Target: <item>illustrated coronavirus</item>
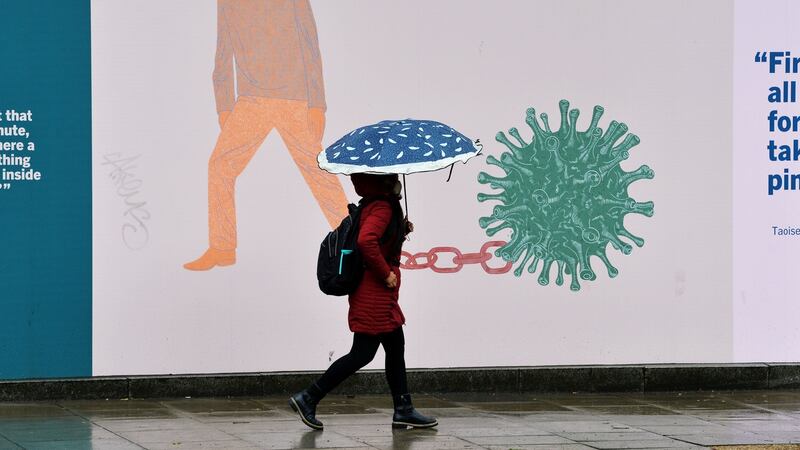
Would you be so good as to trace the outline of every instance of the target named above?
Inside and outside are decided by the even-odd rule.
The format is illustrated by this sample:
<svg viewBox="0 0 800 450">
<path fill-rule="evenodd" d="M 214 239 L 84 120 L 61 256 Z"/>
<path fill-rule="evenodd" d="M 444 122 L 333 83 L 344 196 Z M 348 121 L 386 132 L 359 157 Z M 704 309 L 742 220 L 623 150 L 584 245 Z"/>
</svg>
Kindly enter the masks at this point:
<svg viewBox="0 0 800 450">
<path fill-rule="evenodd" d="M 552 132 L 545 112 L 537 118 L 534 108 L 528 108 L 526 121 L 534 133 L 531 143 L 525 143 L 516 127 L 507 132 L 517 143 L 513 142 L 501 131 L 495 139 L 509 149 L 498 159 L 488 155 L 487 163 L 500 167 L 506 175 L 498 178 L 481 171 L 477 180 L 503 192 L 488 194 L 479 192 L 478 201 L 499 201 L 491 216 L 480 218 L 479 223 L 490 237 L 505 229 L 511 229 L 511 237 L 507 244 L 497 250 L 496 255 L 509 262 L 520 262 L 513 273 L 519 277 L 526 266 L 529 273 L 535 273 L 540 262 L 542 263 L 538 281 L 542 286 L 549 283 L 552 264 L 557 264 L 556 284 L 562 285 L 565 274 L 571 276 L 571 291 L 580 291 L 579 279 L 590 281 L 597 279 L 589 258 L 596 255 L 606 266 L 610 278 L 619 273 L 606 257 L 607 244 L 627 255 L 633 247 L 620 238 L 624 237 L 641 248 L 645 240 L 632 234 L 623 225 L 624 216 L 631 213 L 653 216 L 654 202 L 637 202 L 628 196 L 628 186 L 637 180 L 654 178 L 654 172 L 646 164 L 631 172 L 624 171 L 619 163 L 629 157 L 629 150 L 641 141 L 635 134 L 629 134 L 621 139 L 628 131 L 627 124 L 611 121 L 605 132 L 597 125 L 605 109 L 596 105 L 587 131 L 578 131 L 576 126 L 580 112 L 576 109 L 569 110 L 569 101 L 561 100 L 559 104 L 561 116 L 560 129 Z"/>
</svg>

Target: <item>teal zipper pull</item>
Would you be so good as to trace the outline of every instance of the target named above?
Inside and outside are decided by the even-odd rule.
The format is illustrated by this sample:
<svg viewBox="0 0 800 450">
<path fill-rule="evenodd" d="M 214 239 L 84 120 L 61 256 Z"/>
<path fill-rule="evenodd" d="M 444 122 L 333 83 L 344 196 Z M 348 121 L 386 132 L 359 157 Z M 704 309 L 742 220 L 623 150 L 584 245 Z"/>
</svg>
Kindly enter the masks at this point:
<svg viewBox="0 0 800 450">
<path fill-rule="evenodd" d="M 340 259 L 339 270 L 338 274 L 341 275 L 342 273 L 343 263 L 343 259 L 345 255 L 351 254 L 354 250 L 342 249 L 341 252 Z"/>
</svg>

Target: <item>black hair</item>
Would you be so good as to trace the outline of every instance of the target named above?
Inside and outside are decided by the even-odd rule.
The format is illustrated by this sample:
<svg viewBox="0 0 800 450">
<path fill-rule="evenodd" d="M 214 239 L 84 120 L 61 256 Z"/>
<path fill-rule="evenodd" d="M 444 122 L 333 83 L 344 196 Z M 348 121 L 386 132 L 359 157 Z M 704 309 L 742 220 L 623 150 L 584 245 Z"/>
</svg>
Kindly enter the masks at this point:
<svg viewBox="0 0 800 450">
<path fill-rule="evenodd" d="M 398 197 L 389 198 L 389 202 L 392 208 L 392 217 L 386 231 L 392 243 L 390 254 L 390 263 L 396 265 L 400 265 L 400 258 L 403 244 L 407 239 L 409 231 L 408 223 Z"/>
</svg>

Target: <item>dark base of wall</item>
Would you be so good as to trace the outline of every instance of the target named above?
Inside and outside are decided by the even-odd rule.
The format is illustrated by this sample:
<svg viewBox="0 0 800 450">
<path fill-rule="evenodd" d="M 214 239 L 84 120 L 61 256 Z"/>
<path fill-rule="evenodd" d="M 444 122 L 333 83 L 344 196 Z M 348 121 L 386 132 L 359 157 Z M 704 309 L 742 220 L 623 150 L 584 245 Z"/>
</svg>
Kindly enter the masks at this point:
<svg viewBox="0 0 800 450">
<path fill-rule="evenodd" d="M 409 370 L 409 385 L 414 392 L 423 393 L 471 392 L 630 392 L 761 389 L 791 389 L 800 387 L 800 364 L 756 364 L 701 365 L 577 366 L 478 368 L 430 369 Z M 306 387 L 319 376 L 320 372 L 278 372 L 272 373 L 107 377 L 13 381 L 0 382 L 0 401 L 30 401 L 35 400 L 197 397 L 288 395 Z M 362 371 L 353 376 L 334 392 L 341 394 L 383 394 L 388 392 L 383 371 Z"/>
</svg>

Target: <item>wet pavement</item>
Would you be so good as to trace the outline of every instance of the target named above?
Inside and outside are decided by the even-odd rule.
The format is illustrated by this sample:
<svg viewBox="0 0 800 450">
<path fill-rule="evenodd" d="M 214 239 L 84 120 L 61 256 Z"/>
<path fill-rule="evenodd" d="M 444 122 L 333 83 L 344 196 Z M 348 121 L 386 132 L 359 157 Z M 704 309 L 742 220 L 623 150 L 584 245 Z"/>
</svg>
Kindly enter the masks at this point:
<svg viewBox="0 0 800 450">
<path fill-rule="evenodd" d="M 53 449 L 280 449 L 303 448 L 414 449 L 566 449 L 703 448 L 708 446 L 739 445 L 744 449 L 767 448 L 777 449 L 800 448 L 800 445 L 775 445 L 800 443 L 800 391 L 741 391 L 730 393 L 580 394 L 473 394 L 417 395 L 414 403 L 422 412 L 439 417 L 439 428 L 427 430 L 392 430 L 391 425 L 391 400 L 385 396 L 328 396 L 319 407 L 318 416 L 325 424 L 325 431 L 317 432 L 306 428 L 288 407 L 284 397 L 262 397 L 256 398 L 72 401 L 24 403 L 0 403 L 0 448 Z"/>
</svg>

